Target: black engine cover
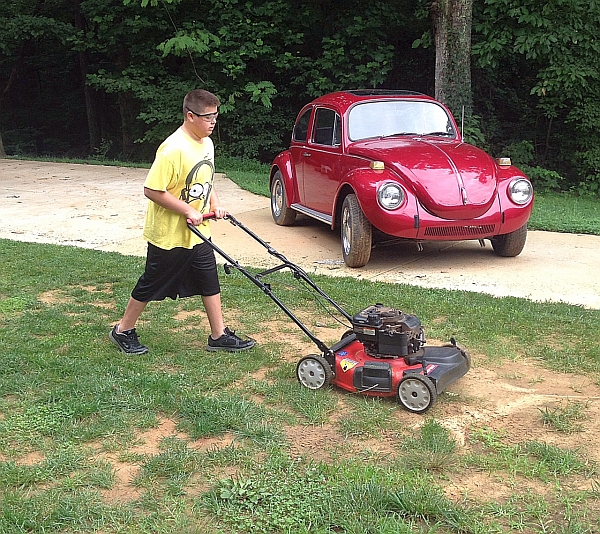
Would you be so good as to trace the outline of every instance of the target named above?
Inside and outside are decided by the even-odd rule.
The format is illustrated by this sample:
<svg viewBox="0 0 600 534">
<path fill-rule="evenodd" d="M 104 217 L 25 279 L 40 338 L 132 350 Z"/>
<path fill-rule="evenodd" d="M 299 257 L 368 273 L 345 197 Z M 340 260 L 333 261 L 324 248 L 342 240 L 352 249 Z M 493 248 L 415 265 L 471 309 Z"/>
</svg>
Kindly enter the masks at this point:
<svg viewBox="0 0 600 534">
<path fill-rule="evenodd" d="M 356 314 L 353 318 L 353 329 L 357 339 L 363 343 L 366 353 L 375 357 L 402 357 L 418 351 L 424 342 L 423 330 L 419 319 L 414 315 L 406 314 L 394 308 L 378 304 L 368 307 Z"/>
</svg>

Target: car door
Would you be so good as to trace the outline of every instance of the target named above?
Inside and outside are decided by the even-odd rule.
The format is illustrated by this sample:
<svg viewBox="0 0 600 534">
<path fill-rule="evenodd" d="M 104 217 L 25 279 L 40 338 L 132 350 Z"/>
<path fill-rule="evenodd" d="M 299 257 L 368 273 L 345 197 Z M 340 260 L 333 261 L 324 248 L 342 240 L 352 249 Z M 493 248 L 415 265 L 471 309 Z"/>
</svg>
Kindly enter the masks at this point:
<svg viewBox="0 0 600 534">
<path fill-rule="evenodd" d="M 340 115 L 332 109 L 317 106 L 308 143 L 302 155 L 304 164 L 303 177 L 304 205 L 309 208 L 328 215 L 332 215 L 333 200 L 340 180 L 339 174 L 341 153 L 341 124 Z"/>
<path fill-rule="evenodd" d="M 304 175 L 305 163 L 311 114 L 313 108 L 309 107 L 299 115 L 293 130 L 290 148 L 298 192 L 300 201 L 304 206 Z"/>
</svg>

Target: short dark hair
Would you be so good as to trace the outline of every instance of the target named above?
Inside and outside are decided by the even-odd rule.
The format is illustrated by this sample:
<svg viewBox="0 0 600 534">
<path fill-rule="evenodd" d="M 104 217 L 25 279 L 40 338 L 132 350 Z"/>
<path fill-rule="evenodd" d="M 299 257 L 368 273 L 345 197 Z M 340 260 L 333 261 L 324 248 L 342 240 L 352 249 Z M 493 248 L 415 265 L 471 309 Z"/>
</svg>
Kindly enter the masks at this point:
<svg viewBox="0 0 600 534">
<path fill-rule="evenodd" d="M 220 104 L 219 98 L 211 92 L 201 89 L 196 89 L 186 94 L 183 101 L 183 113 L 185 117 L 188 110 L 198 113 L 203 113 L 206 108 L 210 107 L 219 106 Z"/>
</svg>

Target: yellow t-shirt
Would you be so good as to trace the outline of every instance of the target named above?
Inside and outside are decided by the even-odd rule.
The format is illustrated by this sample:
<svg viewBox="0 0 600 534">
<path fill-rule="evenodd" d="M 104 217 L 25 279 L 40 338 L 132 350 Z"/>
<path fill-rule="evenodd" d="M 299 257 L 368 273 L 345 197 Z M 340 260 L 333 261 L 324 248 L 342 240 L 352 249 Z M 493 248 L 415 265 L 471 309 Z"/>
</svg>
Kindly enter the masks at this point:
<svg viewBox="0 0 600 534">
<path fill-rule="evenodd" d="M 200 143 L 191 138 L 179 128 L 164 141 L 157 150 L 155 159 L 143 186 L 153 190 L 166 191 L 186 202 L 203 214 L 210 211 L 210 199 L 214 178 L 214 146 L 212 140 L 206 136 Z M 163 249 L 171 249 L 176 247 L 191 248 L 202 240 L 191 232 L 183 215 L 164 208 L 149 200 L 143 235 L 147 241 Z M 210 237 L 209 221 L 205 221 L 198 227 L 204 236 Z"/>
</svg>

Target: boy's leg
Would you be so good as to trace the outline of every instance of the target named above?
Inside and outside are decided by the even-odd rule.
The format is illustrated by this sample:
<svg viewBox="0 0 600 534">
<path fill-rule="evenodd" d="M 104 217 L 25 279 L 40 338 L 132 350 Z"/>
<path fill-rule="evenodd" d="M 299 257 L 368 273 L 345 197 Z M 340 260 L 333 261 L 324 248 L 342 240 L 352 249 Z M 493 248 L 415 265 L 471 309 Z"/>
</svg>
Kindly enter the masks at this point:
<svg viewBox="0 0 600 534">
<path fill-rule="evenodd" d="M 234 352 L 246 350 L 254 346 L 255 342 L 251 339 L 244 340 L 235 335 L 235 333 L 225 327 L 222 312 L 220 293 L 212 296 L 202 296 L 203 303 L 207 314 L 211 330 L 211 334 L 208 339 L 207 350 L 212 351 L 224 350 Z"/>
<path fill-rule="evenodd" d="M 121 332 L 129 330 L 135 328 L 137 321 L 144 310 L 148 303 L 146 302 L 141 302 L 131 297 L 130 298 L 123 316 L 118 326 L 119 326 L 118 331 Z"/>
<path fill-rule="evenodd" d="M 148 352 L 148 348 L 140 343 L 135 328 L 135 326 L 139 317 L 147 305 L 147 302 L 140 302 L 133 298 L 130 298 L 122 319 L 119 323 L 115 325 L 109 335 L 112 342 L 125 354 L 144 354 Z"/>
<path fill-rule="evenodd" d="M 220 292 L 218 294 L 210 296 L 202 296 L 202 300 L 206 311 L 211 331 L 211 336 L 216 339 L 223 335 L 225 327 L 222 311 Z"/>
</svg>

